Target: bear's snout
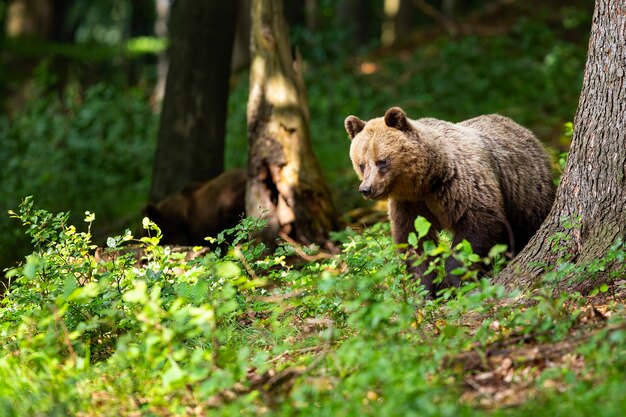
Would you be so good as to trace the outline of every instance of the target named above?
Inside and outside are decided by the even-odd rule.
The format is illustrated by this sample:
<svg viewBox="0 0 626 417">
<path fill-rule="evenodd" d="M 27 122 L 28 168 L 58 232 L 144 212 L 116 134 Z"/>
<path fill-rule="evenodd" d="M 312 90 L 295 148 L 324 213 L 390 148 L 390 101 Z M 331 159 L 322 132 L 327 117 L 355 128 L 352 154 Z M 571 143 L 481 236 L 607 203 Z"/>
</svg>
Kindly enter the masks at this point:
<svg viewBox="0 0 626 417">
<path fill-rule="evenodd" d="M 359 188 L 359 192 L 366 198 L 370 198 L 372 195 L 372 188 L 371 186 L 361 185 Z"/>
</svg>

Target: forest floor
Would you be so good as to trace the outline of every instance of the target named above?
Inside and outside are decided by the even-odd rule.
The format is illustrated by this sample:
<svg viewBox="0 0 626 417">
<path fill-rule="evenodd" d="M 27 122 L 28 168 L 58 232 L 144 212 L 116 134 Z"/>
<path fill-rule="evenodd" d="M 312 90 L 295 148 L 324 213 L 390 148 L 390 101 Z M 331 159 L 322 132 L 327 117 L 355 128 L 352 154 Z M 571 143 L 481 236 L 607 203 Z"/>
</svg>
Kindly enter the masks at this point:
<svg viewBox="0 0 626 417">
<path fill-rule="evenodd" d="M 560 378 L 546 379 L 541 376 L 548 368 L 572 370 L 578 379 L 593 381 L 594 376 L 585 365 L 584 356 L 577 352 L 577 348 L 594 337 L 602 330 L 624 329 L 626 324 L 622 321 L 613 326 L 607 322 L 615 313 L 624 316 L 626 304 L 626 289 L 622 288 L 615 294 L 601 293 L 587 298 L 587 302 L 576 319 L 566 338 L 557 342 L 542 342 L 540 333 L 520 333 L 512 330 L 507 336 L 488 345 L 469 350 L 447 360 L 447 365 L 461 367 L 465 376 L 465 388 L 461 400 L 477 406 L 492 409 L 519 405 L 537 396 L 542 389 L 555 389 L 561 393 L 568 388 L 568 384 Z M 475 329 L 480 325 L 481 317 L 468 317 L 467 325 Z M 500 324 L 495 320 L 491 325 L 496 327 Z"/>
<path fill-rule="evenodd" d="M 499 321 L 492 320 L 488 328 L 500 335 L 487 343 L 476 343 L 469 349 L 444 357 L 441 366 L 453 371 L 462 381 L 462 393 L 458 401 L 478 410 L 500 410 L 520 406 L 540 396 L 545 389 L 563 393 L 570 388 L 572 380 L 564 380 L 562 369 L 572 373 L 575 379 L 597 384 L 602 382 L 589 367 L 579 349 L 585 343 L 619 330 L 626 330 L 626 280 L 620 280 L 593 295 L 586 296 L 584 306 L 570 300 L 561 305 L 553 324 L 558 327 L 560 321 L 571 323 L 565 336 L 551 341 L 555 328 L 541 330 L 524 327 L 501 329 Z M 255 390 L 261 392 L 264 402 L 271 408 L 282 401 L 298 378 L 303 378 L 309 383 L 317 386 L 331 384 L 325 377 L 307 376 L 333 349 L 332 343 L 285 351 L 267 361 L 275 366 L 261 374 L 250 368 L 245 380 L 188 409 L 192 415 L 202 415 L 208 409 L 217 409 Z M 456 324 L 466 328 L 469 334 L 477 333 L 485 321 L 496 317 L 495 311 L 505 307 L 520 310 L 534 307 L 545 294 L 534 297 L 527 295 L 511 300 L 503 300 L 484 312 L 469 312 Z M 359 229 L 385 219 L 384 203 L 365 209 L 356 209 L 346 215 L 347 218 L 358 217 L 361 224 L 350 226 Z M 300 334 L 310 335 L 333 324 L 330 320 L 299 318 Z M 183 254 L 188 262 L 212 252 L 209 248 L 173 246 L 171 252 Z M 264 297 L 264 301 L 280 303 L 288 298 L 301 296 L 300 290 L 287 295 Z M 250 310 L 241 323 L 244 327 L 256 320 L 264 319 L 264 315 Z M 424 326 L 424 331 L 430 332 L 436 337 L 442 330 L 436 323 Z M 312 355 L 316 358 L 310 366 L 292 365 Z M 313 257 L 296 248 L 300 261 L 314 261 Z M 378 397 L 374 391 L 370 391 L 365 401 L 375 401 Z M 138 262 L 146 256 L 140 248 L 135 254 Z M 115 399 L 105 397 L 93 397 L 96 403 Z M 547 371 L 555 369 L 554 378 L 546 377 Z M 445 303 L 440 309 L 445 310 Z"/>
</svg>

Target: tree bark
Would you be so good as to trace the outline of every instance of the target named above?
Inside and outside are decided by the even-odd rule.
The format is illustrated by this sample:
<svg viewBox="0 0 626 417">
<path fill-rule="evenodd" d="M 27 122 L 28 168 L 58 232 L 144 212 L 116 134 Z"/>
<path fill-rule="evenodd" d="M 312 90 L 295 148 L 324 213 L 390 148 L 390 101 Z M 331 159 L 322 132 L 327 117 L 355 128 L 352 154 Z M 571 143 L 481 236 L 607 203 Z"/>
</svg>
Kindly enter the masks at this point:
<svg viewBox="0 0 626 417">
<path fill-rule="evenodd" d="M 574 122 L 574 133 L 569 157 L 552 210 L 540 229 L 526 247 L 494 281 L 510 288 L 528 288 L 539 285 L 542 274 L 553 267 L 558 259 L 564 259 L 581 267 L 604 256 L 617 239 L 626 237 L 626 113 L 626 0 L 596 0 L 582 91 Z M 585 279 L 582 283 L 574 284 L 574 289 L 585 293 L 603 282 L 609 272 L 621 266 L 615 263 L 608 266 L 603 276 Z"/>
<path fill-rule="evenodd" d="M 246 211 L 249 216 L 260 216 L 268 219 L 268 226 L 260 237 L 271 246 L 281 232 L 302 243 L 323 242 L 327 237 L 328 232 L 337 226 L 337 216 L 310 143 L 309 118 L 306 95 L 298 60 L 293 60 L 281 0 L 259 0 L 252 3 L 252 17 L 250 91 L 247 116 L 248 122 L 249 164 L 246 199 Z"/>
<path fill-rule="evenodd" d="M 225 125 L 227 112 L 228 84 L 238 2 L 234 1 L 209 1 L 177 0 L 171 7 L 170 58 L 154 167 L 150 201 L 155 202 L 191 183 L 208 181 L 223 171 Z"/>
</svg>

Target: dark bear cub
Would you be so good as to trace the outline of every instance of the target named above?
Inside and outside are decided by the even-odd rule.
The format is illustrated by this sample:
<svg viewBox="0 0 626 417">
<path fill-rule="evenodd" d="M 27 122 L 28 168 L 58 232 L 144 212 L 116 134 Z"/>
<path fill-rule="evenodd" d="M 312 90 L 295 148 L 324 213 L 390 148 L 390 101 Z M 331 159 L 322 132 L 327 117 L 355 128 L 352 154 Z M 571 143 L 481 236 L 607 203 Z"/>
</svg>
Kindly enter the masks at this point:
<svg viewBox="0 0 626 417">
<path fill-rule="evenodd" d="M 389 216 L 395 243 L 405 243 L 418 215 L 425 217 L 433 225 L 427 239 L 434 239 L 437 231 L 443 228 L 453 233 L 453 246 L 466 239 L 478 255 L 485 256 L 491 247 L 499 243 L 507 244 L 512 253 L 517 253 L 527 244 L 547 215 L 553 202 L 555 193 L 548 156 L 538 139 L 528 130 L 508 118 L 496 114 L 480 116 L 457 124 L 430 118 L 410 120 L 400 107 L 392 107 L 381 117 L 364 122 L 355 116 L 345 118 L 345 127 L 351 139 L 350 155 L 355 171 L 362 181 L 359 190 L 364 197 L 370 199 L 389 199 Z M 424 276 L 420 270 L 412 270 L 432 296 L 442 287 L 459 286 L 459 278 L 449 273 L 456 265 L 455 259 L 449 259 L 446 265 L 447 276 L 439 286 L 434 285 L 430 276 Z"/>
<path fill-rule="evenodd" d="M 233 169 L 225 172 L 213 179 L 203 184 L 198 184 L 185 187 L 181 192 L 171 195 L 154 205 L 148 205 L 145 210 L 145 214 L 159 226 L 163 234 L 161 243 L 165 244 L 190 246 L 195 245 L 207 246 L 208 242 L 204 239 L 208 236 L 214 237 L 222 230 L 234 227 L 245 214 L 245 193 L 247 172 L 243 169 Z"/>
</svg>

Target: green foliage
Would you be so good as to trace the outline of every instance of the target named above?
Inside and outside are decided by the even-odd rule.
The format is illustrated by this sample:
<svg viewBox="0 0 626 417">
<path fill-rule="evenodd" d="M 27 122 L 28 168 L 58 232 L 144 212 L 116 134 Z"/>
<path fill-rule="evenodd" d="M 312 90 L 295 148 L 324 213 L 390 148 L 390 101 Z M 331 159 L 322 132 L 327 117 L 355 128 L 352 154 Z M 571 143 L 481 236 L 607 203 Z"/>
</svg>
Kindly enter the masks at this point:
<svg viewBox="0 0 626 417">
<path fill-rule="evenodd" d="M 3 147 L 0 151 L 0 176 L 2 184 L 0 211 L 4 213 L 11 207 L 16 207 L 23 195 L 36 195 L 40 204 L 52 211 L 70 211 L 81 214 L 88 210 L 97 211 L 105 224 L 121 218 L 127 225 L 132 220 L 127 213 L 139 213 L 147 197 L 158 120 L 148 105 L 146 95 L 135 88 L 125 92 L 118 87 L 105 84 L 96 84 L 81 92 L 77 86 L 68 87 L 62 99 L 51 93 L 43 93 L 30 101 L 24 111 L 11 116 L 0 116 L 0 135 L 3 139 Z M 2 250 L 0 265 L 5 266 L 25 253 L 24 243 L 16 223 L 10 223 L 5 215 L 0 220 L 0 246 Z M 53 75 L 43 65 L 38 72 L 39 85 L 45 85 Z M 71 221 L 76 224 L 82 219 L 76 215 Z"/>
<path fill-rule="evenodd" d="M 420 288 L 407 273 L 385 223 L 377 225 L 360 234 L 348 229 L 333 235 L 341 253 L 315 261 L 294 262 L 296 253 L 316 254 L 316 248 L 297 248 L 284 243 L 272 254 L 252 239 L 263 223 L 256 219 L 245 219 L 241 224 L 215 238 L 222 249 L 191 258 L 158 245 L 161 231 L 145 218 L 146 237 L 136 239 L 128 232 L 107 240 L 107 247 L 94 252 L 90 231 L 96 216 L 86 213 L 86 233 L 69 224 L 67 213 L 54 214 L 35 208 L 29 197 L 12 216 L 22 223 L 36 250 L 20 266 L 10 271 L 11 289 L 0 305 L 0 415 L 121 415 L 314 415 L 379 416 L 418 415 L 422 416 L 535 415 L 575 414 L 597 407 L 597 398 L 603 398 L 603 416 L 621 416 L 626 365 L 624 310 L 614 306 L 610 321 L 596 333 L 578 334 L 586 303 L 579 294 L 552 295 L 550 287 L 536 293 L 532 305 L 515 303 L 520 294 L 509 294 L 477 274 L 464 286 L 436 300 L 424 299 Z M 529 389 L 523 375 L 535 374 L 535 398 L 512 410 L 486 412 L 466 397 L 468 381 L 481 381 L 477 372 L 502 350 L 522 348 L 529 340 L 555 348 L 573 338 L 579 341 L 568 362 L 554 357 L 552 367 L 521 366 L 527 360 L 520 356 L 510 371 L 514 387 Z M 414 243 L 470 263 L 481 262 L 465 242 L 452 250 L 445 235 L 437 243 L 423 241 L 430 225 L 418 218 Z M 505 249 L 497 246 L 490 255 L 500 256 Z M 472 365 L 471 355 L 483 358 Z M 573 359 L 585 358 L 582 367 Z"/>
<path fill-rule="evenodd" d="M 503 244 L 496 245 L 491 249 L 486 257 L 482 258 L 473 252 L 471 245 L 466 239 L 452 247 L 452 235 L 445 231 L 439 232 L 437 243 L 430 240 L 424 240 L 430 230 L 431 224 L 423 216 L 418 216 L 414 223 L 416 232 L 409 233 L 408 240 L 408 246 L 414 250 L 408 257 L 413 266 L 428 264 L 423 273 L 428 274 L 434 273 L 434 283 L 441 283 L 447 273 L 446 268 L 446 261 L 452 257 L 457 260 L 457 266 L 449 273 L 459 276 L 462 282 L 477 281 L 481 270 L 490 270 L 496 274 L 502 267 L 506 260 L 505 254 L 508 248 Z M 443 297 L 447 298 L 456 293 L 456 289 L 450 289 L 443 292 Z"/>
</svg>

